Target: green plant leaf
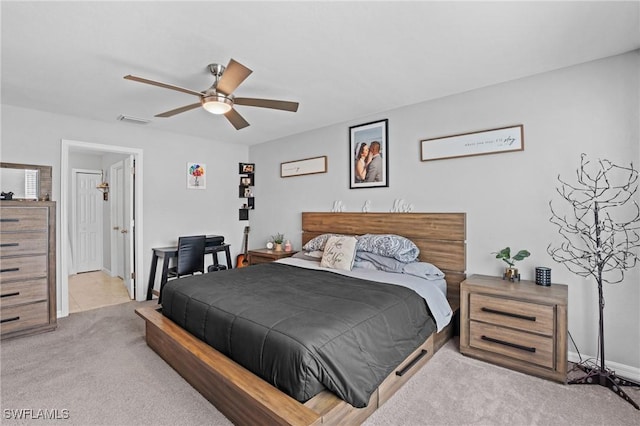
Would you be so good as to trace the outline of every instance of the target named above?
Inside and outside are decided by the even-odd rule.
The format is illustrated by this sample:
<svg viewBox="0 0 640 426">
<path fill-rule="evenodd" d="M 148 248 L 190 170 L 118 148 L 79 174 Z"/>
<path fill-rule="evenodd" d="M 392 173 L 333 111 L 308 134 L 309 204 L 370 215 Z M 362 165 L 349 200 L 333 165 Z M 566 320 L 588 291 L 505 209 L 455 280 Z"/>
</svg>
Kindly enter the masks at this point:
<svg viewBox="0 0 640 426">
<path fill-rule="evenodd" d="M 500 257 L 501 257 L 504 259 L 509 259 L 510 257 L 510 247 L 507 247 L 503 249 L 499 252 Z"/>
<path fill-rule="evenodd" d="M 530 256 L 530 252 L 526 250 L 521 250 L 512 258 L 515 260 L 520 261 L 529 256 Z"/>
</svg>

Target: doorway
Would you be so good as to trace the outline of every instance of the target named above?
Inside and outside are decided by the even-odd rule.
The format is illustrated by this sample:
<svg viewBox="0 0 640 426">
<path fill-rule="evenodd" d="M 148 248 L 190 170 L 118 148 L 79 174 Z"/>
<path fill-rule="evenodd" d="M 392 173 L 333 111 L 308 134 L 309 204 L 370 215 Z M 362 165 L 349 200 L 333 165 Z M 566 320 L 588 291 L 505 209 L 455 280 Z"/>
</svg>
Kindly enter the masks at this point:
<svg viewBox="0 0 640 426">
<path fill-rule="evenodd" d="M 62 140 L 61 165 L 60 239 L 60 274 L 57 279 L 60 284 L 58 291 L 58 317 L 63 317 L 69 315 L 69 272 L 75 272 L 73 246 L 69 220 L 73 210 L 72 206 L 74 198 L 71 188 L 72 178 L 70 157 L 79 153 L 98 155 L 104 155 L 123 154 L 119 157 L 126 157 L 124 164 L 135 165 L 135 175 L 129 175 L 130 190 L 127 191 L 127 177 L 126 166 L 123 168 L 121 190 L 128 195 L 131 202 L 122 208 L 129 212 L 129 216 L 124 221 L 129 250 L 124 250 L 125 266 L 121 269 L 126 282 L 128 282 L 132 297 L 139 301 L 146 300 L 146 290 L 143 285 L 142 252 L 142 169 L 143 163 L 142 150 L 134 148 L 91 143 L 78 141 Z M 105 221 L 104 229 L 112 230 L 111 219 Z M 104 238 L 111 240 L 114 232 L 109 234 L 105 231 Z M 106 266 L 112 268 L 112 262 L 104 262 L 102 269 Z M 130 164 L 125 161 L 130 159 Z"/>
</svg>

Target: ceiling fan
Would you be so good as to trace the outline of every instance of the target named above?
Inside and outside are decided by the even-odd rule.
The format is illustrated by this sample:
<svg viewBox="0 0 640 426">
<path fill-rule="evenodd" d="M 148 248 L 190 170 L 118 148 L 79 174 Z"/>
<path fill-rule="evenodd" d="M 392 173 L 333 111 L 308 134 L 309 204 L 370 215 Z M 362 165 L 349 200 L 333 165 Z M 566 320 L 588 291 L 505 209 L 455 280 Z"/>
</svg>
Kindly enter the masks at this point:
<svg viewBox="0 0 640 426">
<path fill-rule="evenodd" d="M 250 125 L 234 108 L 234 105 L 251 106 L 296 112 L 299 104 L 295 102 L 267 99 L 236 97 L 232 93 L 253 71 L 233 59 L 232 58 L 226 67 L 219 64 L 208 64 L 208 70 L 215 76 L 215 81 L 211 87 L 201 92 L 151 80 L 131 75 L 125 75 L 125 79 L 131 80 L 182 92 L 199 97 L 200 102 L 180 107 L 154 116 L 167 118 L 196 108 L 200 106 L 212 114 L 223 114 L 232 125 L 238 130 Z"/>
</svg>

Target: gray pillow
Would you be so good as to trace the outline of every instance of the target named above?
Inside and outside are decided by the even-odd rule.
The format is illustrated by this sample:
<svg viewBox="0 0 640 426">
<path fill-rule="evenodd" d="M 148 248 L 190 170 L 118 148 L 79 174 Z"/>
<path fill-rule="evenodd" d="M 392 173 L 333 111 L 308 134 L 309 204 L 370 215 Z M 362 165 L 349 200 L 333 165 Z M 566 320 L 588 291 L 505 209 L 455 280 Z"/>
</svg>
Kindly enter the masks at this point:
<svg viewBox="0 0 640 426">
<path fill-rule="evenodd" d="M 416 276 L 422 278 L 429 280 L 433 280 L 440 279 L 444 278 L 445 274 L 438 268 L 436 266 L 426 262 L 416 262 L 412 263 L 408 263 L 404 265 L 403 273 Z"/>
<path fill-rule="evenodd" d="M 361 251 L 356 251 L 356 262 L 361 262 L 365 261 L 369 262 L 374 265 L 375 265 L 376 269 L 381 270 L 386 272 L 403 273 L 404 268 L 407 264 L 399 261 L 391 257 L 388 257 L 372 253 Z"/>
<path fill-rule="evenodd" d="M 357 250 L 394 258 L 402 262 L 412 262 L 416 261 L 420 252 L 418 247 L 410 240 L 404 237 L 392 234 L 366 234 L 358 237 Z"/>
<path fill-rule="evenodd" d="M 328 239 L 332 236 L 340 236 L 340 234 L 333 234 L 330 233 L 326 234 L 322 234 L 310 240 L 302 247 L 304 251 L 323 251 L 326 243 Z"/>
</svg>

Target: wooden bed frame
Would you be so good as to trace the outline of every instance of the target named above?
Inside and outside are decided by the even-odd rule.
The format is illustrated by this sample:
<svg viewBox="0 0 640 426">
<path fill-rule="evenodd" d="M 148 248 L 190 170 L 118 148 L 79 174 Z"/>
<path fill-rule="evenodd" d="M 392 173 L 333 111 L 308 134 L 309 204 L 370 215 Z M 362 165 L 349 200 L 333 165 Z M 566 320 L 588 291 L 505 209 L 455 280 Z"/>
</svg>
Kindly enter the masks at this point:
<svg viewBox="0 0 640 426">
<path fill-rule="evenodd" d="M 434 333 L 389 376 L 372 395 L 367 408 L 355 408 L 328 391 L 324 391 L 303 404 L 292 398 L 193 336 L 164 316 L 154 307 L 146 307 L 135 310 L 146 322 L 146 342 L 155 351 L 234 424 L 277 424 L 281 425 L 360 424 L 389 398 L 454 335 L 457 314 L 449 325 L 439 333 Z M 404 236 L 414 241 L 420 249 L 420 260 L 434 264 L 445 272 L 448 289 L 448 298 L 454 312 L 459 311 L 459 285 L 465 279 L 466 259 L 466 215 L 462 213 L 306 213 L 302 214 L 303 244 L 318 235 L 325 233 L 361 235 L 367 233 L 385 234 L 390 233 Z"/>
</svg>

